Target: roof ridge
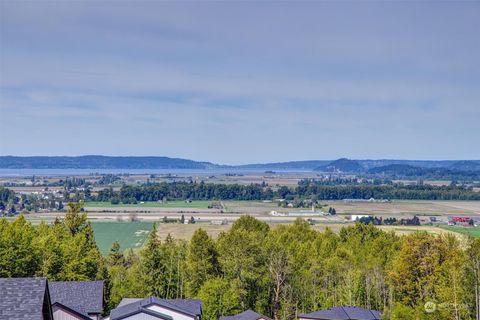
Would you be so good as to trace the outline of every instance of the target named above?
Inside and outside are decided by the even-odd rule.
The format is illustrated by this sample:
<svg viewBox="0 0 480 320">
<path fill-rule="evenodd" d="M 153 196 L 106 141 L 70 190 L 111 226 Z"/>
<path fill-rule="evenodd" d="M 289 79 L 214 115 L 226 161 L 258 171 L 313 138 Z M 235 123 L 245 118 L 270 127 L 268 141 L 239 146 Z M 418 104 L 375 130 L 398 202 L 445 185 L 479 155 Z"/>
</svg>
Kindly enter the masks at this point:
<svg viewBox="0 0 480 320">
<path fill-rule="evenodd" d="M 346 306 L 339 306 L 339 309 L 342 310 L 342 311 L 348 319 L 351 319 L 350 315 L 349 315 L 345 309 L 345 307 L 348 307 Z"/>
</svg>

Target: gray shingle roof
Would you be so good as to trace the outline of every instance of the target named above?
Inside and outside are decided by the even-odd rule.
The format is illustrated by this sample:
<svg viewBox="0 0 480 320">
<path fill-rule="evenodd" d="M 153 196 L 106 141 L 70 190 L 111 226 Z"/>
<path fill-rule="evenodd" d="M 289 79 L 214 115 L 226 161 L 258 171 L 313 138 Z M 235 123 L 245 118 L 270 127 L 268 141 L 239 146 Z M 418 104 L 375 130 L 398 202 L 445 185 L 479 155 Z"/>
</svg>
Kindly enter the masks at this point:
<svg viewBox="0 0 480 320">
<path fill-rule="evenodd" d="M 88 316 L 88 314 L 101 314 L 103 307 L 103 281 L 60 281 L 58 282 L 49 282 L 50 293 L 52 304 L 59 303 L 83 315 Z"/>
<path fill-rule="evenodd" d="M 48 294 L 47 282 L 45 278 L 0 278 L 0 319 L 4 319 L 17 320 L 22 319 L 39 320 L 43 320 L 44 316 L 43 312 L 47 312 L 46 317 L 51 317 L 50 300 Z"/>
<path fill-rule="evenodd" d="M 123 298 L 120 302 L 118 306 L 117 307 L 117 308 L 122 306 L 136 302 L 143 300 L 145 299 L 139 298 Z"/>
<path fill-rule="evenodd" d="M 328 320 L 379 320 L 382 314 L 378 311 L 365 309 L 364 308 L 349 306 L 340 306 L 324 310 L 322 310 L 306 314 L 300 315 L 299 318 L 315 319 Z"/>
<path fill-rule="evenodd" d="M 219 320 L 257 320 L 261 318 L 264 319 L 270 320 L 271 319 L 267 317 L 257 313 L 251 310 L 247 310 L 239 314 L 232 316 L 221 316 Z"/>
<path fill-rule="evenodd" d="M 141 312 L 147 312 L 150 314 L 158 316 L 161 319 L 171 319 L 171 317 L 160 313 L 146 310 L 149 305 L 158 305 L 196 318 L 200 316 L 202 312 L 202 301 L 197 299 L 159 299 L 155 297 L 150 297 L 148 298 L 139 300 L 128 298 L 122 301 L 117 308 L 112 310 L 110 314 L 110 319 L 112 320 L 121 319 L 129 315 Z M 125 302 L 134 301 L 130 303 Z"/>
</svg>

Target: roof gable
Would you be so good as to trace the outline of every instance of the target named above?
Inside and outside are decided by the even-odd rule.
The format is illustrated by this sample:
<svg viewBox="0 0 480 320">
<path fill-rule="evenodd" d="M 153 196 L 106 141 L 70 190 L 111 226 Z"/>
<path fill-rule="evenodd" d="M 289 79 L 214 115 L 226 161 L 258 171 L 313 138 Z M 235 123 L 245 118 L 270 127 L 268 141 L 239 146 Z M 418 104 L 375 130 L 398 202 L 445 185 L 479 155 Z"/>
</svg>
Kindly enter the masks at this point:
<svg viewBox="0 0 480 320">
<path fill-rule="evenodd" d="M 119 306 L 111 311 L 110 318 L 112 320 L 125 318 L 125 316 L 135 314 L 147 310 L 157 313 L 162 314 L 148 309 L 150 306 L 156 305 L 173 311 L 182 314 L 195 318 L 200 317 L 202 310 L 202 304 L 201 300 L 195 299 L 159 299 L 155 297 L 150 297 L 142 300 L 130 299 L 125 301 L 134 301 L 130 303 L 126 303 L 122 300 Z"/>
<path fill-rule="evenodd" d="M 239 314 L 231 316 L 224 316 L 220 317 L 220 320 L 255 320 L 262 319 L 271 320 L 271 319 L 267 317 L 255 312 L 252 310 L 247 310 Z"/>
<path fill-rule="evenodd" d="M 101 314 L 103 307 L 103 281 L 61 281 L 57 282 L 50 282 L 49 285 L 52 304 L 59 303 L 85 316 L 92 314 Z"/>
<path fill-rule="evenodd" d="M 54 312 L 56 312 L 57 308 L 62 310 L 67 313 L 75 315 L 78 318 L 85 320 L 91 320 L 91 318 L 83 314 L 78 312 L 75 310 L 61 304 L 62 303 L 57 302 L 52 305 Z"/>
<path fill-rule="evenodd" d="M 322 310 L 306 314 L 300 315 L 299 318 L 313 319 L 330 320 L 376 320 L 380 319 L 381 312 L 352 306 L 340 306 L 324 310 Z"/>
<path fill-rule="evenodd" d="M 13 320 L 18 319 L 22 319 L 43 320 L 44 318 L 48 319 L 52 319 L 52 314 L 50 304 L 50 299 L 47 284 L 47 280 L 44 278 L 0 278 L 0 309 L 0 318 Z"/>
<path fill-rule="evenodd" d="M 145 314 L 153 316 L 159 319 L 166 320 L 173 320 L 173 318 L 172 317 L 156 311 L 145 308 L 138 308 L 140 309 L 132 310 L 130 311 L 117 316 L 114 318 L 110 317 L 111 320 L 114 319 L 118 320 L 126 318 L 134 315 L 141 314 Z"/>
</svg>

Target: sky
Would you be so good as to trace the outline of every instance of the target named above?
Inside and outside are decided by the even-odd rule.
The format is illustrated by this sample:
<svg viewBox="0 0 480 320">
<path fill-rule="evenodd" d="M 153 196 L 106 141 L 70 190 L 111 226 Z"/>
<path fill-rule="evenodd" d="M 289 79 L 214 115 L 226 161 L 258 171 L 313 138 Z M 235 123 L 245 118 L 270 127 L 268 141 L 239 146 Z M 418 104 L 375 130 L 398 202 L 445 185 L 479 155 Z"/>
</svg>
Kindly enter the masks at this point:
<svg viewBox="0 0 480 320">
<path fill-rule="evenodd" d="M 214 2 L 49 1 L 25 2 L 2 0 L 0 4 L 0 155 L 152 155 L 178 157 L 224 164 L 236 164 L 347 157 L 357 159 L 480 159 L 480 1 L 425 2 L 253 2 L 218 1 Z"/>
</svg>

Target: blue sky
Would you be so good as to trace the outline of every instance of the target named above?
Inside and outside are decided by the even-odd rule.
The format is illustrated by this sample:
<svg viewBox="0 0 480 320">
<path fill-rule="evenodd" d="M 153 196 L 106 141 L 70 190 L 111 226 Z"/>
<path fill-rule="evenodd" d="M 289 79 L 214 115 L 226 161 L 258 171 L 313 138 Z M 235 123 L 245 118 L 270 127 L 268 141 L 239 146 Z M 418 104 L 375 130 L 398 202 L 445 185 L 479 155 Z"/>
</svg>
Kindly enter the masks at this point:
<svg viewBox="0 0 480 320">
<path fill-rule="evenodd" d="M 21 2 L 1 1 L 0 9 L 0 154 L 27 155 L 161 155 L 232 164 L 292 160 L 350 158 L 446 159 L 480 159 L 480 2 L 198 2 L 58 1 Z"/>
</svg>

